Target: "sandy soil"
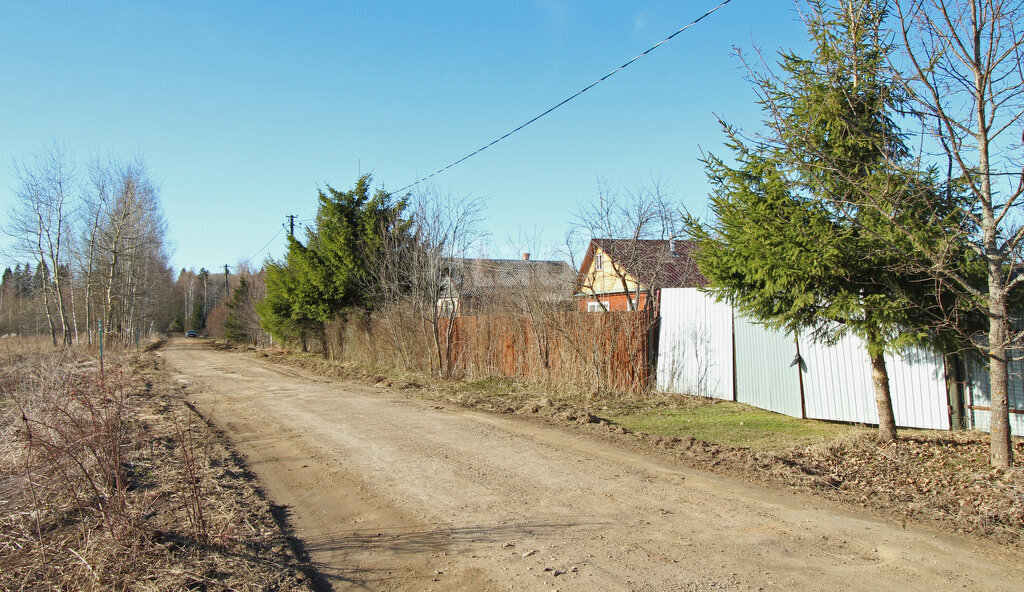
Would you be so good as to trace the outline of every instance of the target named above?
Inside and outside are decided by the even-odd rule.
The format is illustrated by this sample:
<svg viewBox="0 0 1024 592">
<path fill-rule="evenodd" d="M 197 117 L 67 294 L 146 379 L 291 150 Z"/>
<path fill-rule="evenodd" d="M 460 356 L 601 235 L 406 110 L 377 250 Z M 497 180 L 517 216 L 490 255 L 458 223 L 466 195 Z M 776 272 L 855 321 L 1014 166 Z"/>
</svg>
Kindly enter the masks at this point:
<svg viewBox="0 0 1024 592">
<path fill-rule="evenodd" d="M 236 353 L 214 350 L 195 340 L 176 339 L 160 350 L 202 412 L 226 432 L 277 503 L 287 506 L 295 533 L 323 578 L 322 587 L 338 590 L 939 590 L 951 589 L 1018 590 L 1024 578 L 1022 559 L 994 546 L 861 516 L 824 501 L 795 496 L 696 471 L 524 418 L 486 414 L 411 399 L 385 389 L 331 380 Z"/>
</svg>

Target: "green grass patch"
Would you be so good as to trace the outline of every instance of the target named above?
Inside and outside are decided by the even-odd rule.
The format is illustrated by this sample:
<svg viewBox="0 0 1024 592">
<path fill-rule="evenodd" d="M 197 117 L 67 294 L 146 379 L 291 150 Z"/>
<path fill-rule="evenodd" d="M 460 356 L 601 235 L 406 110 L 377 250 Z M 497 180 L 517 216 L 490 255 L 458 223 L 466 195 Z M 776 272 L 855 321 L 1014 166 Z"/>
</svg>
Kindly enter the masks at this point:
<svg viewBox="0 0 1024 592">
<path fill-rule="evenodd" d="M 666 436 L 691 437 L 721 445 L 749 447 L 756 450 L 773 451 L 786 449 L 798 445 L 810 445 L 872 431 L 867 427 L 810 420 L 802 420 L 737 403 L 695 398 L 689 398 L 693 399 L 673 408 L 631 409 L 610 409 L 600 415 L 611 422 L 633 431 Z"/>
</svg>

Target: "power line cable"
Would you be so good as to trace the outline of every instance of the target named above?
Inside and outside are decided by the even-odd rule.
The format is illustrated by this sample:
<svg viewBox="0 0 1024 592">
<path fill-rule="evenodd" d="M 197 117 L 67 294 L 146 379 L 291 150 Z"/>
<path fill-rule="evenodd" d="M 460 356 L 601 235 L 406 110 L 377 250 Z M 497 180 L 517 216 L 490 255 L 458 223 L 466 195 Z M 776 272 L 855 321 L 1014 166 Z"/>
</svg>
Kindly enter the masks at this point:
<svg viewBox="0 0 1024 592">
<path fill-rule="evenodd" d="M 278 231 L 262 248 L 249 258 L 245 260 L 245 264 L 250 262 L 268 248 L 273 241 L 285 230 L 283 225 Z"/>
<path fill-rule="evenodd" d="M 395 193 L 401 193 L 422 182 L 444 172 L 507 138 L 571 101 L 653 51 L 660 46 L 701 21 L 732 1 L 725 0 L 699 17 L 612 71 L 555 105 L 496 139 L 440 169 L 400 189 Z"/>
</svg>

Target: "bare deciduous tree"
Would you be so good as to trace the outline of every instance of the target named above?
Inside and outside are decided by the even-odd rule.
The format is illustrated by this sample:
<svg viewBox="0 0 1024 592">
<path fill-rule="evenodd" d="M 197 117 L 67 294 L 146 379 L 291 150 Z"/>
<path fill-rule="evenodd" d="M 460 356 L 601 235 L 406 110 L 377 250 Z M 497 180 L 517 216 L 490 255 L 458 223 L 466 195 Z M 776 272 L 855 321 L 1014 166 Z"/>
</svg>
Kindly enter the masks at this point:
<svg viewBox="0 0 1024 592">
<path fill-rule="evenodd" d="M 14 167 L 19 186 L 17 193 L 18 201 L 10 212 L 10 227 L 6 232 L 17 241 L 22 252 L 44 266 L 44 304 L 51 337 L 54 345 L 58 345 L 58 331 L 64 344 L 71 345 L 74 321 L 66 301 L 70 286 L 70 275 L 65 268 L 70 242 L 73 237 L 70 227 L 78 184 L 70 154 L 63 146 L 55 143 L 36 153 L 30 162 L 15 163 Z"/>
<path fill-rule="evenodd" d="M 673 253 L 667 249 L 660 253 L 653 253 L 646 241 L 675 239 L 678 227 L 678 213 L 670 204 L 662 183 L 656 180 L 646 186 L 642 185 L 623 194 L 603 182 L 599 182 L 597 200 L 579 204 L 566 243 L 568 259 L 578 268 L 575 258 L 587 241 L 607 239 L 616 243 L 615 259 L 604 271 L 614 277 L 626 296 L 629 310 L 638 310 L 643 292 L 648 300 L 653 297 L 652 291 L 661 277 L 661 271 L 672 259 Z M 584 276 L 582 285 L 577 287 L 581 294 L 598 295 L 598 287 L 592 284 L 594 276 Z M 641 283 L 641 278 L 633 277 L 637 270 L 643 270 L 646 282 Z"/>
<path fill-rule="evenodd" d="M 147 332 L 152 329 L 159 306 L 171 287 L 164 242 L 166 228 L 156 188 L 151 181 L 141 158 L 126 162 L 111 164 L 94 171 L 94 200 L 98 209 L 93 227 L 96 236 L 89 239 L 95 260 L 91 256 L 89 267 L 98 267 L 101 292 L 99 305 L 109 334 L 126 344 L 141 332 Z"/>
<path fill-rule="evenodd" d="M 985 352 L 990 372 L 991 416 L 991 465 L 1004 467 L 1012 463 L 1008 405 L 1008 360 L 1012 347 L 1019 344 L 1020 334 L 1012 330 L 1021 313 L 1010 308 L 1011 293 L 1021 288 L 1024 232 L 1021 208 L 1024 203 L 1024 156 L 1021 151 L 1024 126 L 1024 9 L 1022 2 L 1006 0 L 896 0 L 895 6 L 904 53 L 910 71 L 908 87 L 914 105 L 932 138 L 941 149 L 948 174 L 964 185 L 974 205 L 956 231 L 938 246 L 919 244 L 935 277 L 988 319 L 988 334 L 974 342 Z M 943 247 L 960 239 L 970 244 L 985 264 L 985 281 L 979 286 L 953 259 L 957 252 Z"/>
<path fill-rule="evenodd" d="M 390 337 L 409 368 L 413 353 L 406 350 L 411 341 L 403 332 L 410 327 L 400 319 L 406 316 L 425 331 L 420 337 L 432 350 L 431 370 L 447 376 L 451 371 L 451 343 L 455 325 L 452 321 L 459 310 L 458 294 L 466 274 L 461 267 L 467 254 L 485 236 L 479 229 L 484 202 L 481 198 L 457 198 L 428 189 L 413 197 L 411 223 L 406 231 L 386 233 L 379 261 L 375 266 L 374 288 L 379 305 L 373 313 L 384 319 Z"/>
</svg>

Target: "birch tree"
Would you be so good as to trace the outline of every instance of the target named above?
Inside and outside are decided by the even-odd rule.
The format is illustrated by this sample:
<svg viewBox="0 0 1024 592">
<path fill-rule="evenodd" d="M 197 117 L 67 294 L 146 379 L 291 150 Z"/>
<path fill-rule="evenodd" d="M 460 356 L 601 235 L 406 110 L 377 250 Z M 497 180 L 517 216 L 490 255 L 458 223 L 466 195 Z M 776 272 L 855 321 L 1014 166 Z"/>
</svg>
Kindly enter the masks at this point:
<svg viewBox="0 0 1024 592">
<path fill-rule="evenodd" d="M 44 264 L 50 273 L 44 277 L 43 296 L 50 336 L 55 347 L 58 343 L 58 334 L 65 345 L 71 345 L 75 321 L 67 304 L 67 295 L 70 289 L 70 275 L 62 272 L 68 258 L 69 244 L 73 237 L 70 225 L 75 209 L 74 201 L 79 190 L 72 157 L 65 148 L 55 143 L 36 153 L 30 162 L 15 163 L 15 175 L 18 181 L 17 201 L 10 212 L 10 228 L 5 231 L 17 241 L 22 252 Z"/>
<path fill-rule="evenodd" d="M 94 230 L 97 236 L 89 238 L 95 245 L 99 292 L 96 296 L 108 335 L 127 344 L 137 332 L 148 332 L 156 321 L 159 305 L 165 300 L 171 284 L 165 245 L 166 227 L 156 186 L 150 180 L 144 161 L 137 159 L 107 165 L 98 175 L 101 180 L 94 183 L 99 212 Z"/>
</svg>

